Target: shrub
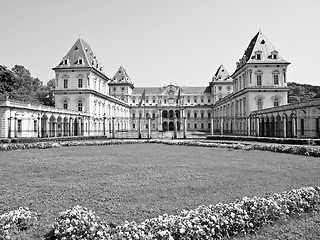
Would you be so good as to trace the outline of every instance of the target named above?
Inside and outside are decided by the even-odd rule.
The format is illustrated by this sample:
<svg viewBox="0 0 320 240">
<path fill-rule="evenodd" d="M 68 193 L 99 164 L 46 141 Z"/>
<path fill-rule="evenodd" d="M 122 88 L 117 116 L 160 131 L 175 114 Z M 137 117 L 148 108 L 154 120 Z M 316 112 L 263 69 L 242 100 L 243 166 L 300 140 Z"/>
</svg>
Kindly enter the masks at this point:
<svg viewBox="0 0 320 240">
<path fill-rule="evenodd" d="M 5 213 L 1 215 L 0 216 L 0 239 L 10 239 L 10 236 L 21 231 L 25 231 L 30 229 L 30 228 L 35 226 L 38 220 L 38 214 L 35 212 L 30 211 L 28 208 L 26 208 L 21 207 L 17 210 L 11 211 L 9 213 Z"/>
<path fill-rule="evenodd" d="M 56 221 L 53 226 L 53 233 L 54 239 L 60 240 L 69 239 L 75 239 L 79 240 L 84 239 L 107 239 L 109 236 L 108 232 L 109 232 L 108 226 L 97 217 L 95 215 L 92 211 L 80 206 L 75 206 L 75 207 L 60 213 L 59 217 Z"/>
<path fill-rule="evenodd" d="M 165 214 L 156 218 L 147 219 L 139 224 L 132 222 L 127 222 L 114 228 L 109 227 L 103 222 L 96 218 L 93 213 L 84 208 L 77 206 L 70 210 L 61 213 L 59 218 L 53 226 L 53 230 L 57 239 L 161 239 L 218 239 L 251 232 L 254 232 L 265 224 L 272 223 L 280 219 L 284 219 L 294 215 L 319 210 L 320 202 L 320 187 L 307 187 L 265 197 L 244 198 L 233 203 L 227 204 L 219 203 L 215 205 L 202 206 L 190 211 L 184 210 L 178 215 L 169 215 Z"/>
</svg>

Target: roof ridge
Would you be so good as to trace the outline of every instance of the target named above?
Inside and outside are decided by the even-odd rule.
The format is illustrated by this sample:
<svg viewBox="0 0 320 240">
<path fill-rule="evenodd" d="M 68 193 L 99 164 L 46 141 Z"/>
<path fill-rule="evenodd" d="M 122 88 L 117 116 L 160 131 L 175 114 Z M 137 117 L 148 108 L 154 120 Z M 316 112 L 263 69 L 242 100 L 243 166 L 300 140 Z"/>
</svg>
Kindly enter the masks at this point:
<svg viewBox="0 0 320 240">
<path fill-rule="evenodd" d="M 92 67 L 92 65 L 89 60 L 87 54 L 87 53 L 83 45 L 82 41 L 91 48 L 89 44 L 84 41 L 84 40 L 79 37 L 79 40 L 85 56 L 86 60 L 87 61 L 89 66 Z"/>
</svg>

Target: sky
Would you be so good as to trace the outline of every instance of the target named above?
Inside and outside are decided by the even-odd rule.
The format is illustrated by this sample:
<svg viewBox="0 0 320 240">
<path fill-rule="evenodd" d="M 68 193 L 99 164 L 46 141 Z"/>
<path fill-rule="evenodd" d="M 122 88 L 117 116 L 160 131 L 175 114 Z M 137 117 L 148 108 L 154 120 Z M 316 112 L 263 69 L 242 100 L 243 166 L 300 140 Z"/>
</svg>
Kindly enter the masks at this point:
<svg viewBox="0 0 320 240">
<path fill-rule="evenodd" d="M 112 78 L 121 64 L 126 70 L 136 87 L 144 87 L 163 86 L 171 83 L 181 86 L 207 86 L 219 66 L 223 64 L 231 75 L 234 71 L 236 63 L 243 55 L 250 41 L 259 30 L 268 38 L 282 57 L 290 63 L 287 72 L 287 81 L 320 86 L 320 78 L 316 71 L 320 68 L 320 0 L 314 0 L 218 0 L 76 0 L 57 0 L 53 1 L 39 0 L 1 0 L 1 10 L 0 20 L 2 27 L 0 39 L 0 65 L 6 66 L 10 69 L 15 65 L 22 65 L 31 72 L 32 77 L 37 77 L 45 83 L 55 77 L 52 68 L 58 65 L 76 41 L 80 37 L 90 45 L 99 62 L 104 65 L 104 71 L 107 76 Z"/>
</svg>

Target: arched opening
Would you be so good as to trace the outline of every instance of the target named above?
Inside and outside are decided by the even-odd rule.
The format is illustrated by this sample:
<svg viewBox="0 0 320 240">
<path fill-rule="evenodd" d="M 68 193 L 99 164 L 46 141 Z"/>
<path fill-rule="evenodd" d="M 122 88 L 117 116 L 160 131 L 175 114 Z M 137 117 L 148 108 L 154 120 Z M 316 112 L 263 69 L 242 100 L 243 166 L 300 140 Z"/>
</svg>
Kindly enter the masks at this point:
<svg viewBox="0 0 320 240">
<path fill-rule="evenodd" d="M 175 122 L 171 121 L 169 123 L 169 131 L 173 131 L 174 129 L 174 123 Z"/>
<path fill-rule="evenodd" d="M 162 123 L 163 131 L 168 131 L 168 123 L 166 121 Z"/>
<path fill-rule="evenodd" d="M 177 131 L 180 131 L 181 125 L 181 124 L 178 120 L 177 122 Z"/>
<path fill-rule="evenodd" d="M 166 110 L 165 109 L 162 113 L 162 117 L 164 118 L 168 118 L 168 111 Z"/>
<path fill-rule="evenodd" d="M 79 125 L 79 121 L 78 118 L 75 118 L 74 123 L 74 136 L 78 136 L 79 132 L 78 129 Z"/>
<path fill-rule="evenodd" d="M 62 136 L 62 127 L 63 129 L 62 122 L 62 118 L 60 115 L 57 119 L 57 136 L 60 137 Z"/>
<path fill-rule="evenodd" d="M 169 112 L 169 119 L 173 119 L 174 117 L 174 112 L 175 111 L 171 110 Z M 169 125 L 170 127 L 170 124 Z"/>
<path fill-rule="evenodd" d="M 47 127 L 48 119 L 47 115 L 43 115 L 41 118 L 41 137 L 48 137 L 48 132 L 46 131 L 48 131 Z"/>
<path fill-rule="evenodd" d="M 179 119 L 180 117 L 180 112 L 181 111 L 177 110 L 175 112 L 177 118 Z"/>
<path fill-rule="evenodd" d="M 49 129 L 50 135 L 49 133 L 50 137 L 55 137 L 56 133 L 56 119 L 54 115 L 53 114 L 50 118 L 50 122 L 49 127 L 50 131 Z"/>
<path fill-rule="evenodd" d="M 68 118 L 66 116 L 63 121 L 63 136 L 68 136 L 69 130 L 68 122 Z"/>
</svg>

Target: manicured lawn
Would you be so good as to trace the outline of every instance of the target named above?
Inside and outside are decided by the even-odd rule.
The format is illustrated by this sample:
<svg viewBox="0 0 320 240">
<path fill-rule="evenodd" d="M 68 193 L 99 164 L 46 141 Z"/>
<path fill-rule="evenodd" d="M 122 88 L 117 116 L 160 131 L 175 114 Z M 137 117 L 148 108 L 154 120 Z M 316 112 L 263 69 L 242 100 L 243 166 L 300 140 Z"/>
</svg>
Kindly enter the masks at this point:
<svg viewBox="0 0 320 240">
<path fill-rule="evenodd" d="M 269 193 L 280 193 L 284 191 L 305 186 L 320 186 L 320 160 L 317 158 L 258 151 L 230 150 L 232 149 L 177 146 L 173 146 L 158 144 L 131 144 L 125 145 L 78 147 L 70 147 L 55 149 L 33 149 L 17 151 L 0 152 L 0 214 L 24 206 L 41 214 L 41 228 L 37 233 L 39 238 L 45 234 L 59 212 L 63 211 L 74 205 L 81 205 L 93 210 L 100 217 L 116 224 L 122 223 L 126 220 L 139 221 L 166 213 L 175 214 L 184 209 L 192 209 L 200 205 L 207 205 L 222 202 L 231 202 L 244 196 L 262 196 Z"/>
</svg>

